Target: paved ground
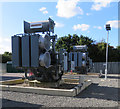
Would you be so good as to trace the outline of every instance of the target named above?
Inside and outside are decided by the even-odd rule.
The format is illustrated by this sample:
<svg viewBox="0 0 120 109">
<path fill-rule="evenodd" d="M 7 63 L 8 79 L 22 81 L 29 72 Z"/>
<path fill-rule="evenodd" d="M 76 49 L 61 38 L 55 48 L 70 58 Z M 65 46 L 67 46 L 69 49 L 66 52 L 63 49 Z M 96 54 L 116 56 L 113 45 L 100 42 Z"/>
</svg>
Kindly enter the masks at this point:
<svg viewBox="0 0 120 109">
<path fill-rule="evenodd" d="M 91 78 L 93 82 L 93 84 L 91 85 L 85 90 L 78 95 L 79 96 L 73 97 L 69 97 L 57 96 L 41 95 L 30 93 L 21 93 L 17 92 L 3 91 L 2 94 L 2 98 L 1 96 L 2 102 L 2 106 L 5 107 L 117 107 L 118 105 L 118 101 L 120 101 L 120 97 L 118 93 L 118 90 L 120 90 L 120 87 L 117 86 L 119 86 L 118 81 L 120 81 L 120 75 L 109 75 L 107 80 L 105 82 L 104 78 Z"/>
<path fill-rule="evenodd" d="M 25 74 L 23 73 L 0 73 L 0 81 L 2 81 L 9 80 L 22 78 Z"/>
<path fill-rule="evenodd" d="M 24 76 L 26 75 L 23 73 L 0 73 L 0 81 L 2 81 L 14 79 L 18 79 L 23 77 Z M 75 79 L 79 79 L 79 76 L 84 76 L 82 75 L 63 75 L 63 78 Z M 120 79 L 120 75 L 114 74 L 108 74 L 108 78 L 113 78 Z M 87 76 L 87 75 L 84 77 L 91 77 L 89 78 L 94 77 L 92 78 L 96 77 L 94 78 L 98 77 L 97 78 L 100 76 L 96 75 L 91 75 Z M 29 74 L 28 73 L 28 75 L 29 75 Z"/>
</svg>

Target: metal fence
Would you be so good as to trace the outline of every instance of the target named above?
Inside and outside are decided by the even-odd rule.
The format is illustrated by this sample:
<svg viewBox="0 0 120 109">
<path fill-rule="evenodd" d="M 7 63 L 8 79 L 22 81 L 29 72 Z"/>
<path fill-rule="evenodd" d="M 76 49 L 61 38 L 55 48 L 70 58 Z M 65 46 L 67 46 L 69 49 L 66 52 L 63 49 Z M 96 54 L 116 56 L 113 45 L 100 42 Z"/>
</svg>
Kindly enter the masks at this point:
<svg viewBox="0 0 120 109">
<path fill-rule="evenodd" d="M 0 73 L 15 73 L 24 72 L 22 69 L 18 68 L 12 67 L 12 63 L 0 63 Z"/>
<path fill-rule="evenodd" d="M 120 74 L 120 62 L 108 62 L 108 74 Z M 104 72 L 105 74 L 105 62 L 94 62 L 96 63 L 92 63 L 94 64 L 93 71 L 93 72 L 98 73 L 99 73 L 101 69 L 103 74 Z M 0 63 L 0 73 L 2 72 L 4 72 L 2 73 L 7 72 L 7 65 L 2 63 Z"/>
<path fill-rule="evenodd" d="M 2 63 L 0 63 L 0 73 L 5 73 L 6 71 L 6 64 Z"/>
<path fill-rule="evenodd" d="M 120 74 L 120 62 L 108 62 L 108 74 Z M 94 69 L 93 67 L 94 72 L 99 73 L 101 69 L 103 74 L 104 72 L 105 74 L 105 64 L 107 63 L 103 62 L 94 62 L 96 63 L 92 63 L 94 64 Z"/>
</svg>

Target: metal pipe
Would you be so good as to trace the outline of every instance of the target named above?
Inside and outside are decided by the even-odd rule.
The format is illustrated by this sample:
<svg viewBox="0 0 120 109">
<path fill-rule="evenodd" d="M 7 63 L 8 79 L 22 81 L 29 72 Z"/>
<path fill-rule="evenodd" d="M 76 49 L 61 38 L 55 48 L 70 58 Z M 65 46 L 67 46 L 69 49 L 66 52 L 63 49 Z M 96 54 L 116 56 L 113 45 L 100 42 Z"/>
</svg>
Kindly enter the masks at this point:
<svg viewBox="0 0 120 109">
<path fill-rule="evenodd" d="M 107 79 L 107 75 L 108 69 L 107 70 L 108 65 L 107 67 L 108 59 L 108 43 L 109 31 L 107 31 L 107 40 L 106 53 L 106 63 L 105 76 L 105 81 Z"/>
</svg>

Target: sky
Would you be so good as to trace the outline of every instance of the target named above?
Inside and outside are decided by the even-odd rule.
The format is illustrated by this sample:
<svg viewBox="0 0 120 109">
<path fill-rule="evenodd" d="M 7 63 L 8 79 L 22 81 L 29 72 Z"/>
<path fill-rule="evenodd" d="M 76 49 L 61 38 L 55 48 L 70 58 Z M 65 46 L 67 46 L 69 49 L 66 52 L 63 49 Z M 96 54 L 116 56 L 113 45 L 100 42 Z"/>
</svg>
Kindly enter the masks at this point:
<svg viewBox="0 0 120 109">
<path fill-rule="evenodd" d="M 58 0 L 55 2 L 2 2 L 0 5 L 0 12 L 1 18 L 0 25 L 1 23 L 0 40 L 0 54 L 5 52 L 6 51 L 12 52 L 11 51 L 11 36 L 12 36 L 16 34 L 23 33 L 23 22 L 24 20 L 30 22 L 48 20 L 49 16 L 50 17 L 56 22 L 54 33 L 58 35 L 58 38 L 69 34 L 73 35 L 74 34 L 87 36 L 91 38 L 97 42 L 99 42 L 104 39 L 106 42 L 107 36 L 107 32 L 105 28 L 105 25 L 109 23 L 111 26 L 111 30 L 109 33 L 109 41 L 110 45 L 115 47 L 118 46 L 118 30 L 120 27 L 120 25 L 118 27 L 118 21 L 120 24 L 120 21 L 118 18 L 118 2 L 114 2 L 111 0 L 94 0 L 91 2 L 80 2 L 80 0 Z"/>
</svg>

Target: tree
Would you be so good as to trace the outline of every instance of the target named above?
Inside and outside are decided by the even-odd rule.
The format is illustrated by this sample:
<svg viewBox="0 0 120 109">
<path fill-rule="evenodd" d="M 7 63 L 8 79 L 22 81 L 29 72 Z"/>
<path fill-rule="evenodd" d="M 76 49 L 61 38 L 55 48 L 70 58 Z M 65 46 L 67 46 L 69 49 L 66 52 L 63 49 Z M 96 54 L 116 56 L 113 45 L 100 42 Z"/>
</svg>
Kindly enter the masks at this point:
<svg viewBox="0 0 120 109">
<path fill-rule="evenodd" d="M 103 38 L 100 42 L 96 43 L 96 41 L 86 36 L 81 35 L 80 38 L 78 35 L 74 34 L 72 35 L 68 34 L 68 36 L 60 37 L 57 41 L 56 45 L 56 49 L 59 51 L 60 48 L 68 50 L 66 51 L 68 52 L 73 51 L 73 46 L 76 45 L 87 45 L 88 49 L 89 56 L 93 61 L 94 62 L 105 62 L 106 60 L 106 43 L 104 39 Z M 108 61 L 111 62 L 120 61 L 120 46 L 119 46 L 116 48 L 115 48 L 109 44 L 108 49 Z"/>
<path fill-rule="evenodd" d="M 112 62 L 112 61 L 116 62 L 120 62 L 120 49 L 115 48 L 111 46 L 109 46 L 108 55 L 108 61 Z"/>
<path fill-rule="evenodd" d="M 78 45 L 79 38 L 78 35 L 74 34 L 73 35 L 73 36 L 69 34 L 67 35 L 69 36 L 60 37 L 57 41 L 56 46 L 56 50 L 59 51 L 59 49 L 66 49 L 67 53 L 68 52 L 72 51 L 73 47 L 73 45 Z"/>
<path fill-rule="evenodd" d="M 89 45 L 94 44 L 95 41 L 90 38 L 86 36 L 81 35 L 79 40 L 78 45 L 84 45 L 91 46 Z"/>
<path fill-rule="evenodd" d="M 106 45 L 107 45 L 105 41 L 102 41 L 96 44 L 98 48 L 98 50 L 96 54 L 97 58 L 96 62 L 105 62 L 106 60 Z M 109 43 L 108 45 L 108 62 L 116 62 L 120 61 L 120 54 L 119 50 L 115 48 L 112 46 L 111 47 Z"/>
<path fill-rule="evenodd" d="M 11 60 L 12 56 L 12 53 L 6 52 L 5 51 L 3 55 L 2 53 L 2 63 L 6 63 L 7 61 L 11 61 L 12 59 Z"/>
<path fill-rule="evenodd" d="M 81 35 L 79 40 L 78 45 L 87 45 L 88 49 L 88 54 L 89 52 L 88 56 L 94 61 L 97 61 L 96 55 L 98 50 L 97 46 L 95 44 L 96 41 L 86 36 Z"/>
<path fill-rule="evenodd" d="M 120 46 L 117 46 L 117 49 L 120 50 Z"/>
<path fill-rule="evenodd" d="M 94 60 L 96 59 L 95 55 L 98 50 L 98 49 L 95 45 L 94 43 L 96 42 L 92 39 L 86 36 L 80 35 L 82 36 L 79 36 L 75 34 L 72 35 L 68 34 L 68 36 L 60 37 L 57 41 L 56 45 L 56 49 L 59 51 L 59 49 L 66 49 L 67 51 L 68 52 L 73 51 L 73 46 L 78 45 L 87 45 L 88 47 L 89 57 Z"/>
</svg>

